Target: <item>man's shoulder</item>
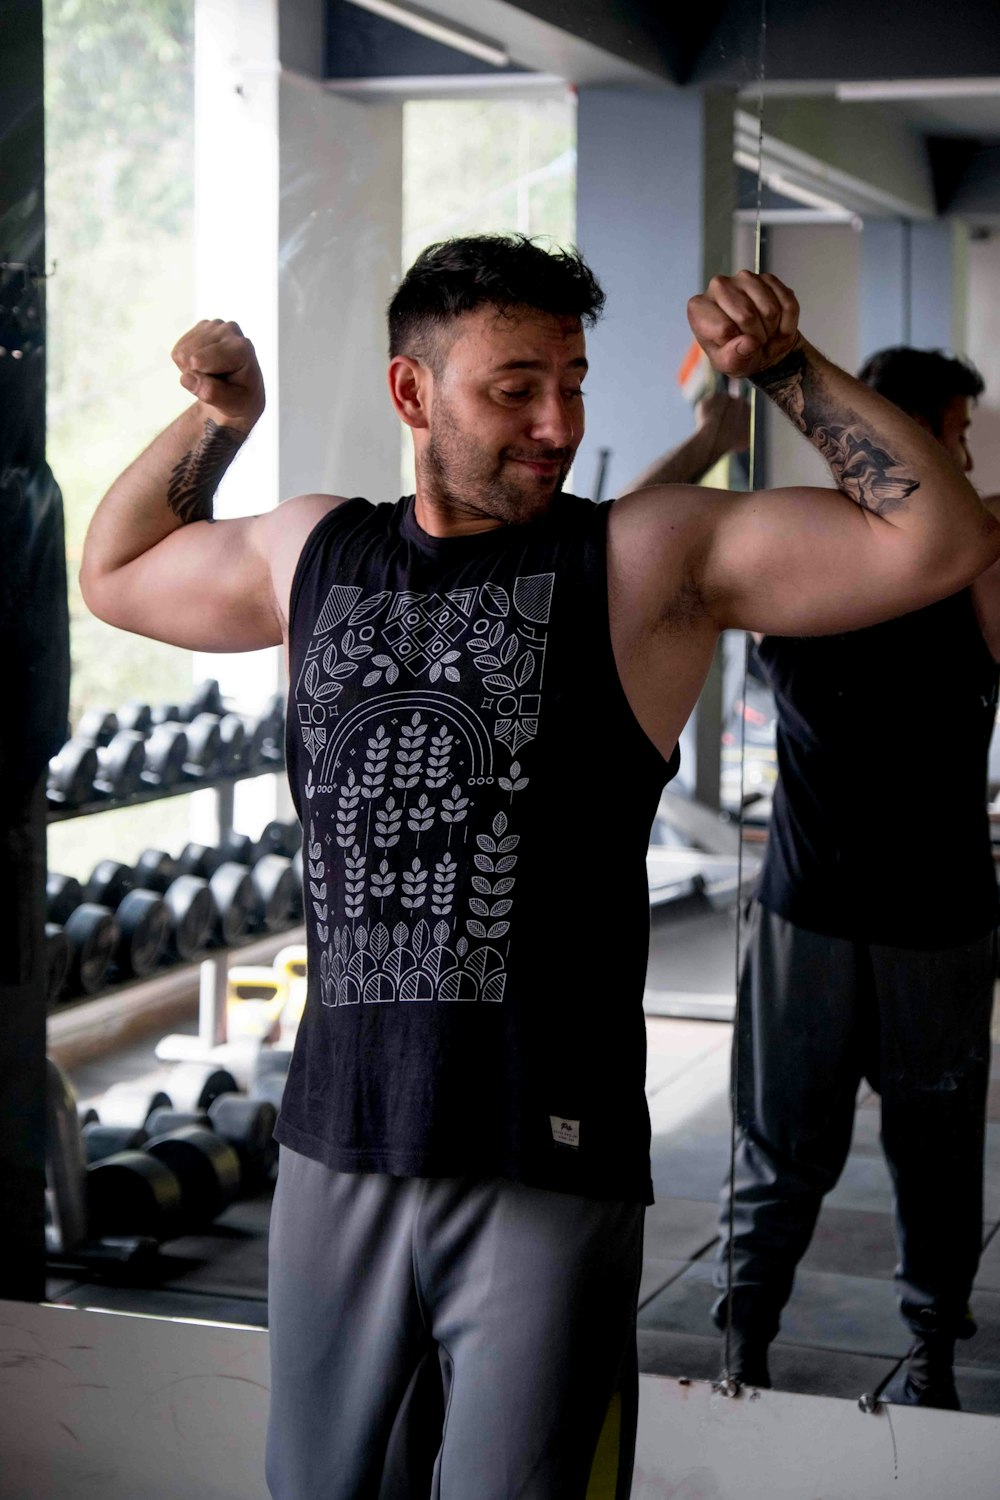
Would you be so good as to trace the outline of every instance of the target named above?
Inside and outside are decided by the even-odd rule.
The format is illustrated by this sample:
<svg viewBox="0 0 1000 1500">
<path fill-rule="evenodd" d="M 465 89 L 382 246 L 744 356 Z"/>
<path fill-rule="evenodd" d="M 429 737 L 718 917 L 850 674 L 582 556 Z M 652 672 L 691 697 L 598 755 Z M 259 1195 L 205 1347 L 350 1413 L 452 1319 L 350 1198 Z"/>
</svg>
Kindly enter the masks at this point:
<svg viewBox="0 0 1000 1500">
<path fill-rule="evenodd" d="M 707 492 L 694 485 L 658 485 L 634 491 L 611 502 L 608 515 L 609 553 L 641 571 L 661 576 L 664 568 L 691 559 L 710 533 L 714 511 Z"/>
</svg>

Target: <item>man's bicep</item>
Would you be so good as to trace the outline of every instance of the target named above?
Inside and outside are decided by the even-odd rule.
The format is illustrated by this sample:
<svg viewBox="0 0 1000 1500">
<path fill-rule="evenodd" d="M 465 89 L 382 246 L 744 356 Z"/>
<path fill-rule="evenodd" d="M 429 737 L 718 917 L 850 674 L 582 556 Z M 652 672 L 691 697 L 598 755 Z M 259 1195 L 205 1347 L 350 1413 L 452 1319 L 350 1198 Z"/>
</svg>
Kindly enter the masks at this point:
<svg viewBox="0 0 1000 1500">
<path fill-rule="evenodd" d="M 720 628 L 741 628 L 761 633 L 791 635 L 822 634 L 856 629 L 913 609 L 937 596 L 931 579 L 917 577 L 893 527 L 854 504 L 836 490 L 792 488 L 736 495 L 720 492 L 709 545 L 705 547 L 702 592 L 707 606 Z"/>
<path fill-rule="evenodd" d="M 270 569 L 259 516 L 214 522 L 200 521 L 182 527 L 87 590 L 86 603 L 97 616 L 113 626 L 190 650 L 227 652 L 258 649 L 282 643 L 281 622 L 275 606 Z"/>
</svg>

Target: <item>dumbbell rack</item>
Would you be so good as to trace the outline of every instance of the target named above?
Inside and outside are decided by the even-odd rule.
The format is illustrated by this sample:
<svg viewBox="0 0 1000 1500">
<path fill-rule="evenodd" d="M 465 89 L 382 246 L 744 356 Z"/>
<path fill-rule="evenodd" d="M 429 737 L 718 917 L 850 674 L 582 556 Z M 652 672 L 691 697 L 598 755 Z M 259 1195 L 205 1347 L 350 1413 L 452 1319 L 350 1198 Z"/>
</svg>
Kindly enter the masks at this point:
<svg viewBox="0 0 1000 1500">
<path fill-rule="evenodd" d="M 48 807 L 47 822 L 51 824 L 201 791 L 210 790 L 215 793 L 216 834 L 220 843 L 234 830 L 235 785 L 266 775 L 274 775 L 283 771 L 285 762 L 276 760 L 273 765 L 255 768 L 233 776 L 191 778 L 165 789 L 150 788 L 120 798 L 108 797 L 70 808 Z M 199 1041 L 206 1050 L 226 1041 L 226 1006 L 228 959 L 231 949 L 221 949 L 199 963 Z"/>
</svg>

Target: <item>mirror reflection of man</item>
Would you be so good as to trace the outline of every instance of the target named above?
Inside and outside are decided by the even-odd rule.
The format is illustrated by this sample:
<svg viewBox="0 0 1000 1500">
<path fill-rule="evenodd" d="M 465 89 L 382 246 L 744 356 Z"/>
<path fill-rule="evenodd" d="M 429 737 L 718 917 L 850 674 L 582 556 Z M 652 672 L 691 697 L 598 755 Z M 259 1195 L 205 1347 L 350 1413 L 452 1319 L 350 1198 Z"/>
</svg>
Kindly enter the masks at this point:
<svg viewBox="0 0 1000 1500">
<path fill-rule="evenodd" d="M 955 1341 L 975 1332 L 968 1304 L 981 1247 L 986 1090 L 989 1076 L 997 891 L 986 808 L 987 755 L 996 712 L 1000 653 L 1000 571 L 995 566 L 962 591 L 923 609 L 861 631 L 816 640 L 768 633 L 757 641 L 757 655 L 776 698 L 779 781 L 741 976 L 736 1088 L 738 1137 L 731 1244 L 729 1184 L 723 1190 L 717 1285 L 724 1289 L 732 1262 L 730 1372 L 748 1384 L 769 1385 L 767 1353 L 825 1195 L 838 1181 L 850 1147 L 858 1086 L 865 1077 L 881 1097 L 881 1139 L 894 1186 L 900 1310 L 915 1339 L 909 1357 L 883 1394 L 895 1403 L 958 1408 L 953 1369 Z M 965 435 L 983 382 L 973 366 L 940 353 L 898 346 L 871 356 L 858 376 L 929 431 L 963 474 L 973 469 Z M 713 1312 L 724 1327 L 725 1292 Z"/>
<path fill-rule="evenodd" d="M 603 507 L 559 492 L 583 433 L 584 330 L 599 314 L 604 295 L 578 255 L 547 253 L 520 236 L 479 236 L 428 248 L 407 273 L 390 304 L 390 397 L 415 440 L 416 493 L 392 505 L 321 494 L 300 496 L 261 516 L 211 522 L 212 492 L 263 409 L 263 385 L 252 347 L 234 323 L 199 323 L 173 352 L 193 402 L 115 482 L 91 520 L 80 581 L 88 606 L 111 624 L 191 649 L 221 652 L 284 644 L 290 667 L 288 770 L 305 837 L 309 992 L 279 1117 L 280 1169 L 271 1223 L 269 1301 L 272 1382 L 267 1474 L 275 1500 L 440 1494 L 441 1500 L 581 1500 L 611 1393 L 623 1390 L 618 1494 L 628 1495 L 635 1427 L 635 1327 L 644 1204 L 651 1200 L 642 998 L 649 923 L 645 857 L 651 822 L 722 629 L 842 630 L 870 623 L 960 589 L 1000 554 L 1000 528 L 938 444 L 890 404 L 829 363 L 800 335 L 795 295 L 771 276 L 718 277 L 688 305 L 692 327 L 720 375 L 752 378 L 826 456 L 839 489 L 793 489 L 748 495 L 655 486 Z M 436 1387 L 447 1421 L 427 1424 L 426 1387 Z M 584 843 L 567 848 L 566 827 L 586 808 Z"/>
</svg>

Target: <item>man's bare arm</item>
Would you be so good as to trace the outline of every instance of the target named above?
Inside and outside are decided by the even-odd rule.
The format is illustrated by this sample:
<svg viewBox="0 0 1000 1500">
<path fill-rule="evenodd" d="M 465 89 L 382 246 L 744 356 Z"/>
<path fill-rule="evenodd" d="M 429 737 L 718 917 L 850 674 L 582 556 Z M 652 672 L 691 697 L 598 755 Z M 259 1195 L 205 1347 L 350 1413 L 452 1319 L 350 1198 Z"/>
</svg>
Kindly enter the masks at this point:
<svg viewBox="0 0 1000 1500">
<path fill-rule="evenodd" d="M 662 491 L 644 491 L 625 502 L 633 514 L 620 516 L 619 532 L 643 533 L 647 571 L 682 551 L 688 613 L 697 607 L 720 628 L 735 626 L 768 633 L 805 635 L 858 628 L 917 608 L 962 588 L 1000 556 L 1000 527 L 939 443 L 891 403 L 826 360 L 798 332 L 798 306 L 792 293 L 773 277 L 743 273 L 733 278 L 715 278 L 706 295 L 688 304 L 693 328 L 719 373 L 751 377 L 827 459 L 838 490 L 786 489 L 742 495 L 681 488 L 667 506 Z M 676 566 L 666 584 L 665 612 L 676 609 Z"/>
<path fill-rule="evenodd" d="M 658 458 L 631 481 L 621 493 L 625 494 L 654 485 L 696 483 L 727 454 L 745 450 L 750 443 L 750 416 L 748 403 L 741 396 L 734 396 L 725 391 L 714 391 L 696 404 L 696 429 L 686 440 Z"/>
<path fill-rule="evenodd" d="M 264 408 L 264 389 L 252 344 L 235 324 L 216 321 L 199 324 L 176 345 L 172 356 L 181 372 L 180 384 L 197 398 L 115 481 L 95 512 L 85 542 L 80 582 L 84 600 L 95 615 L 120 628 L 193 650 L 238 651 L 278 644 L 282 640 L 287 591 L 275 586 L 276 577 L 287 581 L 305 533 L 338 499 L 326 496 L 305 496 L 265 515 L 213 522 L 213 497 L 220 481 Z"/>
</svg>

